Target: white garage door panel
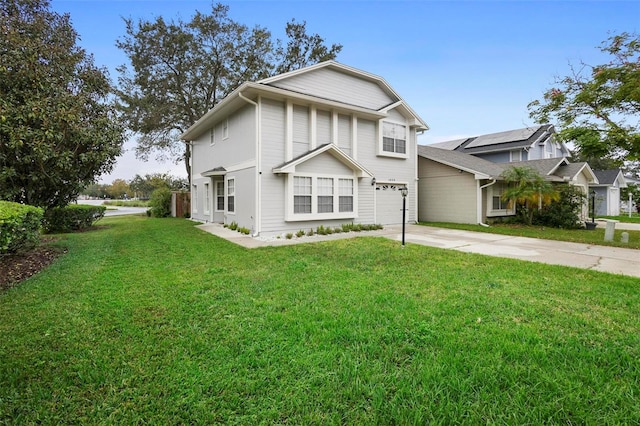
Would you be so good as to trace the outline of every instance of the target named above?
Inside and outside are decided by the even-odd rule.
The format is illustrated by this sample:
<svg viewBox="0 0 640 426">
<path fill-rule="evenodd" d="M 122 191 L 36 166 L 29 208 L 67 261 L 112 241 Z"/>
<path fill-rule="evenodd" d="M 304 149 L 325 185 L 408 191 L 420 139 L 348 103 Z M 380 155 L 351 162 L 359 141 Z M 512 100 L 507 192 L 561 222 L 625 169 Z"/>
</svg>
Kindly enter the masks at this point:
<svg viewBox="0 0 640 426">
<path fill-rule="evenodd" d="M 376 184 L 376 223 L 384 225 L 397 224 L 402 223 L 402 197 L 400 189 L 404 186 L 387 184 Z"/>
</svg>

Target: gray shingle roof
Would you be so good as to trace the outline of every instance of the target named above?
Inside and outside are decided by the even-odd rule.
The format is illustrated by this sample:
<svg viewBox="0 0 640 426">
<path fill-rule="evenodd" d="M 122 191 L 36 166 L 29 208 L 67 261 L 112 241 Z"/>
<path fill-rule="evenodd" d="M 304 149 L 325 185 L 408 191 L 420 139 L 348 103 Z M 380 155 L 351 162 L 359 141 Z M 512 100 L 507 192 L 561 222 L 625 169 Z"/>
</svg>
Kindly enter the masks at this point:
<svg viewBox="0 0 640 426">
<path fill-rule="evenodd" d="M 619 169 L 610 169 L 608 170 L 593 170 L 598 180 L 601 185 L 610 185 L 614 184 L 618 176 L 622 171 Z"/>
<path fill-rule="evenodd" d="M 472 173 L 477 174 L 485 175 L 492 178 L 498 178 L 504 169 L 500 164 L 491 162 L 465 153 L 438 148 L 432 146 L 418 145 L 418 155 L 431 160 Z"/>
</svg>

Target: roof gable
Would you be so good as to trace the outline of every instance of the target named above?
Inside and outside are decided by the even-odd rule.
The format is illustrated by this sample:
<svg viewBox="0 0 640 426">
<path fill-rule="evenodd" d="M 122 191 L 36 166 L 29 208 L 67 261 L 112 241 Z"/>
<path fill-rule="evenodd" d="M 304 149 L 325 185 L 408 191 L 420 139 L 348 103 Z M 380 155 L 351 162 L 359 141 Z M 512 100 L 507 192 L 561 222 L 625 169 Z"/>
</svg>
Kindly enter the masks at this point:
<svg viewBox="0 0 640 426">
<path fill-rule="evenodd" d="M 356 177 L 373 177 L 373 174 L 333 144 L 325 144 L 279 166 L 273 168 L 273 173 L 282 174 L 296 173 L 296 167 L 325 153 L 331 155 L 336 159 L 356 173 Z"/>
<path fill-rule="evenodd" d="M 620 169 L 612 169 L 608 170 L 592 170 L 597 178 L 600 185 L 612 186 L 617 182 L 619 187 L 624 188 L 627 183 Z"/>
<path fill-rule="evenodd" d="M 500 164 L 491 162 L 478 157 L 463 153 L 439 148 L 431 146 L 418 145 L 418 155 L 422 157 L 475 175 L 476 179 L 498 179 L 503 171 L 503 167 Z"/>
</svg>

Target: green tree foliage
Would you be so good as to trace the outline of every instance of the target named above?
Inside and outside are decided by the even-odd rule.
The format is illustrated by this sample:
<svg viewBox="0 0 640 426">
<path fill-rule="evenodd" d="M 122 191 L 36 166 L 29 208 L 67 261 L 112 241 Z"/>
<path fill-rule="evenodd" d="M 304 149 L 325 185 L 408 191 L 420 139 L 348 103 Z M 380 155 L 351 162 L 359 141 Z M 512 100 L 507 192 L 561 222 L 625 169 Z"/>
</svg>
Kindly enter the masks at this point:
<svg viewBox="0 0 640 426">
<path fill-rule="evenodd" d="M 600 45 L 600 50 L 610 55 L 611 60 L 607 63 L 595 66 L 583 64 L 578 68 L 572 67 L 572 74 L 555 80 L 557 86 L 545 91 L 542 101 L 536 100 L 529 104 L 530 116 L 540 123 L 555 122 L 559 128 L 558 137 L 566 142 L 574 142 L 585 157 L 636 160 L 640 159 L 640 35 L 625 32 L 611 37 Z"/>
<path fill-rule="evenodd" d="M 582 227 L 581 217 L 586 200 L 586 196 L 581 188 L 571 185 L 565 184 L 557 185 L 558 199 L 550 202 L 534 214 L 534 223 L 538 225 L 542 225 L 550 227 L 566 229 L 576 229 Z"/>
<path fill-rule="evenodd" d="M 286 27 L 288 41 L 285 47 L 280 40 L 274 40 L 269 30 L 259 26 L 250 28 L 231 19 L 228 15 L 229 6 L 216 3 L 209 14 L 197 12 L 188 23 L 180 19 L 166 21 L 162 16 L 151 21 L 126 19 L 126 35 L 117 41 L 117 45 L 129 57 L 130 67 L 120 66 L 120 107 L 129 128 L 138 135 L 136 154 L 140 159 L 148 159 L 152 153 L 161 159 L 184 160 L 188 176 L 190 176 L 190 147 L 179 141 L 179 135 L 244 81 L 254 81 L 319 62 L 334 59 L 343 46 L 337 45 L 325 46 L 323 37 L 307 34 L 305 22 L 290 21 Z"/>
<path fill-rule="evenodd" d="M 68 15 L 61 15 L 50 11 L 48 0 L 0 0 L 0 199 L 13 201 L 47 208 L 65 205 L 98 176 L 111 170 L 121 149 L 124 138 L 123 128 L 115 118 L 115 107 L 107 103 L 111 88 L 106 72 L 94 66 L 92 57 L 76 45 L 77 35 L 70 22 Z"/>
<path fill-rule="evenodd" d="M 550 183 L 546 181 L 535 169 L 528 167 L 512 167 L 503 172 L 503 176 L 509 187 L 502 194 L 503 200 L 508 201 L 510 205 L 516 205 L 517 210 L 522 216 L 526 224 L 531 226 L 534 214 L 540 207 L 548 204 L 552 201 L 558 199 L 559 195 Z"/>
<path fill-rule="evenodd" d="M 169 217 L 171 214 L 171 200 L 172 194 L 170 189 L 163 187 L 165 188 L 160 188 L 153 191 L 149 204 L 151 208 L 151 212 L 154 217 Z"/>
<path fill-rule="evenodd" d="M 154 190 L 161 188 L 167 188 L 173 191 L 188 191 L 189 187 L 188 183 L 185 179 L 172 176 L 166 173 L 146 174 L 144 177 L 137 175 L 129 182 L 130 189 L 135 193 L 138 198 L 145 199 L 149 199 Z"/>
</svg>

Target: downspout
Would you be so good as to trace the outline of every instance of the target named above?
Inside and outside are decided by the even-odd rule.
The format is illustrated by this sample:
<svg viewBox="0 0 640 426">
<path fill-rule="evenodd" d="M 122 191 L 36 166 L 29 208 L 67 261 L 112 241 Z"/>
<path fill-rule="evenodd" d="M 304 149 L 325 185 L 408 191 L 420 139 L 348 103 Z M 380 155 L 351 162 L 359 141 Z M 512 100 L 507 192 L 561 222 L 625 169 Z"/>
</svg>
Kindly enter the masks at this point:
<svg viewBox="0 0 640 426">
<path fill-rule="evenodd" d="M 489 225 L 482 222 L 482 190 L 486 188 L 495 184 L 496 183 L 496 179 L 492 179 L 492 181 L 484 185 L 480 186 L 479 187 L 479 182 L 478 180 L 477 201 L 477 223 L 482 226 L 487 227 L 489 227 Z"/>
<path fill-rule="evenodd" d="M 261 229 L 261 191 L 262 193 L 261 176 L 262 172 L 261 167 L 261 144 L 260 113 L 260 109 L 258 103 L 246 97 L 240 91 L 237 95 L 242 99 L 255 107 L 256 114 L 255 115 L 256 143 L 256 190 L 255 203 L 256 207 L 255 216 L 255 228 L 252 236 L 255 237 L 260 235 Z"/>
</svg>

